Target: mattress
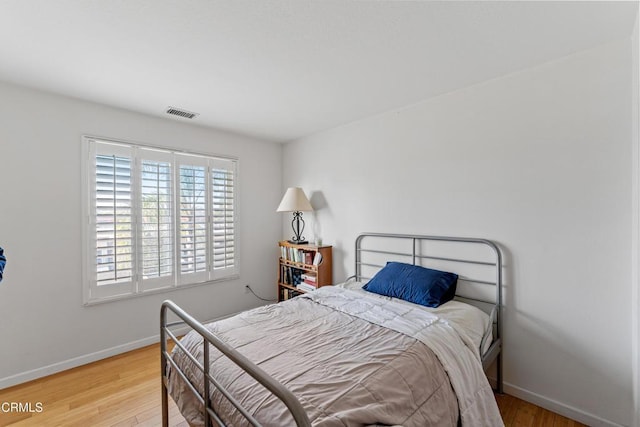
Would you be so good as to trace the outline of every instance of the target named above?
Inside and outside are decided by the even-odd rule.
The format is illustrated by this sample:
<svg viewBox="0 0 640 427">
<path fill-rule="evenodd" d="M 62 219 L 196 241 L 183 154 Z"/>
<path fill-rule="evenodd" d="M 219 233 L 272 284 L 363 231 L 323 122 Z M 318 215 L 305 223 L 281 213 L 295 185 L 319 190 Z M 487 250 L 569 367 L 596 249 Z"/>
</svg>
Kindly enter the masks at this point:
<svg viewBox="0 0 640 427">
<path fill-rule="evenodd" d="M 363 291 L 343 286 L 322 288 L 312 293 L 278 304 L 264 306 L 205 326 L 214 334 L 235 348 L 292 391 L 301 402 L 313 425 L 317 427 L 390 425 L 415 426 L 452 426 L 460 419 L 463 426 L 500 426 L 502 422 L 492 392 L 480 365 L 477 335 L 486 325 L 476 325 L 475 332 L 461 326 L 468 321 L 455 304 L 436 314 L 410 304 L 374 297 Z M 290 426 L 295 424 L 285 406 L 231 362 L 212 349 L 211 360 L 212 373 L 240 402 L 257 419 L 266 426 Z M 169 372 L 169 392 L 188 422 L 193 426 L 203 425 L 201 406 L 188 392 L 180 377 Z M 217 391 L 212 391 L 212 405 L 228 424 L 238 426 L 246 424 L 238 413 Z M 180 349 L 174 349 L 173 357 L 190 380 L 199 390 L 203 389 L 202 376 Z M 202 340 L 196 333 L 189 333 L 182 340 L 183 345 L 202 362 Z"/>
</svg>

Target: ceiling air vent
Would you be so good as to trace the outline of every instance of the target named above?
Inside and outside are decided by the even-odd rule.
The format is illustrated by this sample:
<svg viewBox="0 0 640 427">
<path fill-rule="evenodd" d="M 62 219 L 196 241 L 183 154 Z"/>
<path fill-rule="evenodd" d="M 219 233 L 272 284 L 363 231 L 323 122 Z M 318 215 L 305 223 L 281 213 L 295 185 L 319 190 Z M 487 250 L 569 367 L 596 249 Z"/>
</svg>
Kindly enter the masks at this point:
<svg viewBox="0 0 640 427">
<path fill-rule="evenodd" d="M 199 115 L 198 113 L 191 112 L 173 107 L 169 106 L 166 110 L 167 115 L 168 114 L 177 116 L 189 119 L 193 119 Z"/>
</svg>

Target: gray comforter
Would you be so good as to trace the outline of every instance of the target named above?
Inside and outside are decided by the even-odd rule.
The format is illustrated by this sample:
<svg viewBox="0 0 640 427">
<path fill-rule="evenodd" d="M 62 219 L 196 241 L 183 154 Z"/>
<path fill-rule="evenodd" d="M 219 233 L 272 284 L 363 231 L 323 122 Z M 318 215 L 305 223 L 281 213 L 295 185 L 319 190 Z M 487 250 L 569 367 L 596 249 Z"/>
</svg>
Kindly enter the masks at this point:
<svg viewBox="0 0 640 427">
<path fill-rule="evenodd" d="M 318 427 L 384 425 L 421 426 L 456 426 L 459 418 L 458 399 L 452 388 L 448 374 L 432 350 L 419 339 L 363 319 L 310 298 L 296 298 L 286 302 L 262 307 L 207 325 L 208 329 L 242 353 L 294 393 L 304 407 L 313 425 Z M 247 375 L 212 348 L 212 373 L 264 426 L 291 426 L 295 425 L 285 406 Z M 169 391 L 189 423 L 195 426 L 203 425 L 202 408 L 190 394 L 178 376 L 170 374 Z M 212 396 L 215 409 L 229 425 L 238 426 L 247 425 L 242 417 L 217 391 Z M 194 384 L 202 391 L 202 378 L 183 353 L 177 349 L 173 356 Z M 202 361 L 202 342 L 198 335 L 190 333 L 181 342 Z M 478 424 L 491 425 L 492 419 Z"/>
</svg>

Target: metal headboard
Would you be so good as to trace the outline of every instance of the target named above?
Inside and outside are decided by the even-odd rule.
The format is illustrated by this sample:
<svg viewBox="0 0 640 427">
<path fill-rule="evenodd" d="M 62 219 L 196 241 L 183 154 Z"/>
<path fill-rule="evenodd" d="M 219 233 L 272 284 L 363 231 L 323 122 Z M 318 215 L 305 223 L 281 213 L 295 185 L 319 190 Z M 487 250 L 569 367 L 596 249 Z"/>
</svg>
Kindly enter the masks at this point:
<svg viewBox="0 0 640 427">
<path fill-rule="evenodd" d="M 478 303 L 491 306 L 490 314 L 494 325 L 494 338 L 490 347 L 482 357 L 482 362 L 485 370 L 496 361 L 497 373 L 497 391 L 502 394 L 502 362 L 501 358 L 502 338 L 501 312 L 502 306 L 502 257 L 501 252 L 497 244 L 487 239 L 405 234 L 369 233 L 363 233 L 357 237 L 355 244 L 355 277 L 359 282 L 371 278 L 363 276 L 363 267 L 370 271 L 381 269 L 385 265 L 374 262 L 368 262 L 363 259 L 366 255 L 372 255 L 385 261 L 398 261 L 428 267 L 427 263 L 465 264 L 494 270 L 494 278 L 478 277 L 461 274 L 454 270 L 447 270 L 459 274 L 459 282 L 465 282 L 473 286 L 477 285 L 482 287 L 495 286 L 495 298 L 491 300 L 484 298 L 461 295 L 457 289 L 456 299 L 472 303 Z M 441 242 L 464 246 L 482 246 L 491 250 L 492 259 L 485 259 L 471 256 L 457 253 L 454 248 L 455 255 L 438 255 L 435 250 L 431 253 L 424 245 L 429 242 Z M 395 241 L 392 249 L 387 249 L 385 242 Z M 370 247 L 365 246 L 366 242 L 376 242 Z"/>
</svg>

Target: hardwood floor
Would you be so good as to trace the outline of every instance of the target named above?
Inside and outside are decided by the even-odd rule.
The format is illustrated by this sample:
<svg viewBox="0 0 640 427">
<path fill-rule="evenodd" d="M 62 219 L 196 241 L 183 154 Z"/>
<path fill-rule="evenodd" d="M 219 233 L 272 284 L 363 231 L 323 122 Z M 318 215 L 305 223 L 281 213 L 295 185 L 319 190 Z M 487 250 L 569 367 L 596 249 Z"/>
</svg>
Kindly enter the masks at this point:
<svg viewBox="0 0 640 427">
<path fill-rule="evenodd" d="M 0 391 L 0 402 L 42 402 L 42 413 L 0 413 L 0 426 L 76 426 L 80 427 L 97 426 L 161 426 L 161 404 L 159 366 L 159 345 L 154 345 L 113 357 Z M 189 427 L 170 399 L 170 426 Z"/>
<path fill-rule="evenodd" d="M 504 422 L 506 427 L 515 426 L 546 427 L 576 427 L 585 425 L 529 403 L 509 395 L 504 394 L 495 396 Z"/>
<path fill-rule="evenodd" d="M 161 407 L 159 365 L 159 344 L 140 349 L 0 391 L 0 404 L 4 410 L 0 412 L 0 426 L 33 426 L 44 427 L 57 426 L 72 427 L 103 426 L 108 427 L 161 426 Z M 581 424 L 508 395 L 497 395 L 497 401 L 506 426 L 559 427 L 573 427 Z M 170 427 L 189 427 L 170 398 Z M 4 412 L 10 402 L 25 404 L 30 403 L 32 412 Z M 42 411 L 38 412 L 37 402 L 42 403 Z"/>
</svg>

